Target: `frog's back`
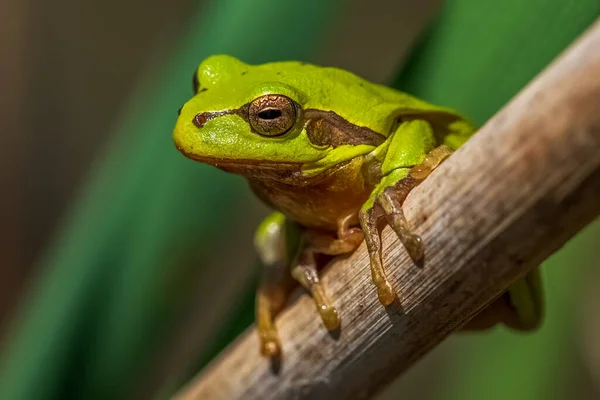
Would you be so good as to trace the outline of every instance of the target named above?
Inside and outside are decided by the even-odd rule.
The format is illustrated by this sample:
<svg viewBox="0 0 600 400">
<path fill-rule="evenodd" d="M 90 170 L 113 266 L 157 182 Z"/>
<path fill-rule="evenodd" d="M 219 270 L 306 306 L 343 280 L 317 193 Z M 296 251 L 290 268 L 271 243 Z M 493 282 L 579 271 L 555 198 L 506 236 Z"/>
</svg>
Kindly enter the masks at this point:
<svg viewBox="0 0 600 400">
<path fill-rule="evenodd" d="M 294 87 L 302 87 L 306 92 L 307 103 L 303 107 L 321 110 L 332 110 L 348 121 L 359 126 L 365 126 L 387 137 L 400 119 L 411 118 L 425 119 L 432 124 L 441 142 L 445 141 L 453 148 L 457 148 L 476 131 L 476 127 L 467 119 L 451 109 L 434 105 L 403 92 L 383 85 L 372 83 L 350 72 L 333 67 L 323 67 L 297 62 L 281 62 L 269 64 L 274 70 L 278 70 L 282 80 Z"/>
</svg>

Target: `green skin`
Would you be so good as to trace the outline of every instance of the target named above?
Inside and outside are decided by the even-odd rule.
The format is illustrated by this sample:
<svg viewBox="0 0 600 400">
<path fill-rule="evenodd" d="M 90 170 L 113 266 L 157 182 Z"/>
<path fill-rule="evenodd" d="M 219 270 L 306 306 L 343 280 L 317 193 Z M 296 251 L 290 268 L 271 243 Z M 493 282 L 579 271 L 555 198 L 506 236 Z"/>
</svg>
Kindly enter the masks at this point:
<svg viewBox="0 0 600 400">
<path fill-rule="evenodd" d="M 226 55 L 208 57 L 199 67 L 194 77 L 195 96 L 182 107 L 174 132 L 175 146 L 188 157 L 246 177 L 255 193 L 276 211 L 260 225 L 255 238 L 257 250 L 266 267 L 263 281 L 257 296 L 257 319 L 263 355 L 279 355 L 280 345 L 272 320 L 285 302 L 289 273 L 312 294 L 323 322 L 328 329 L 337 329 L 340 322 L 337 312 L 327 297 L 318 277 L 315 254 L 335 255 L 351 252 L 365 239 L 370 256 L 372 277 L 381 303 L 387 307 L 397 296 L 386 278 L 381 259 L 381 244 L 376 222 L 384 217 L 398 235 L 415 262 L 422 262 L 423 248 L 420 238 L 412 234 L 400 207 L 407 194 L 447 157 L 477 131 L 475 126 L 452 110 L 432 105 L 404 93 L 366 81 L 348 71 L 296 62 L 279 62 L 253 66 Z M 542 302 L 538 271 L 509 290 L 509 302 L 517 317 L 503 319 L 507 324 L 523 329 L 534 328 L 540 320 Z"/>
</svg>

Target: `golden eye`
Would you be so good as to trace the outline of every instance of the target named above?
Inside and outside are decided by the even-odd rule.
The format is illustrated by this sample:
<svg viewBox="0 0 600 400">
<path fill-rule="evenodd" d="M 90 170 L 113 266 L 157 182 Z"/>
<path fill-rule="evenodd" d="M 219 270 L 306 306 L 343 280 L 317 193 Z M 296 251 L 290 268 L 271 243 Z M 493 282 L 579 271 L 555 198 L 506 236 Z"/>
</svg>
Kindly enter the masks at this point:
<svg viewBox="0 0 600 400">
<path fill-rule="evenodd" d="M 248 112 L 249 121 L 251 126 L 257 133 L 267 136 L 276 136 L 284 134 L 292 128 L 296 122 L 297 115 L 295 102 L 286 96 L 282 95 L 264 95 L 253 100 L 250 104 Z"/>
</svg>

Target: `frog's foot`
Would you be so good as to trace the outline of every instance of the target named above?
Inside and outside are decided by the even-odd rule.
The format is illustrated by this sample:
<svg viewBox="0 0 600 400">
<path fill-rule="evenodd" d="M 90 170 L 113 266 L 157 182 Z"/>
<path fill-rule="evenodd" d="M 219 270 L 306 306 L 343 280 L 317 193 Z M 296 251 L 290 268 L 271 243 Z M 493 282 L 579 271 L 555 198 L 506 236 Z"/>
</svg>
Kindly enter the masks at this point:
<svg viewBox="0 0 600 400">
<path fill-rule="evenodd" d="M 377 199 L 388 222 L 403 244 L 413 261 L 418 264 L 422 263 L 424 256 L 424 252 L 421 237 L 412 233 L 402 210 L 402 203 L 407 194 L 415 185 L 414 179 L 408 177 L 401 180 L 393 187 L 386 187 Z"/>
<path fill-rule="evenodd" d="M 338 221 L 337 238 L 325 233 L 311 230 L 304 231 L 304 242 L 307 250 L 312 250 L 314 253 L 330 255 L 339 255 L 353 252 L 362 242 L 364 237 L 360 228 L 354 227 L 350 227 L 351 222 L 356 221 L 356 212 L 343 217 Z"/>
<path fill-rule="evenodd" d="M 389 305 L 396 299 L 396 294 L 386 276 L 382 261 L 381 246 L 381 241 L 380 234 L 377 227 L 378 221 L 381 216 L 381 211 L 374 201 L 368 201 L 359 213 L 359 218 L 366 242 L 370 260 L 372 281 L 376 286 L 380 303 L 385 306 Z"/>
<path fill-rule="evenodd" d="M 309 250 L 303 250 L 300 254 L 291 272 L 293 278 L 297 280 L 304 288 L 310 292 L 324 325 L 328 330 L 332 331 L 336 329 L 340 326 L 340 318 L 337 311 L 326 294 L 318 275 L 315 261 L 313 251 Z"/>
<path fill-rule="evenodd" d="M 402 210 L 402 204 L 412 189 L 425 179 L 442 161 L 453 152 L 448 146 L 440 146 L 430 151 L 422 163 L 410 168 L 397 168 L 387 174 L 374 189 L 369 199 L 363 206 L 359 214 L 360 223 L 365 237 L 370 259 L 372 279 L 377 289 L 380 302 L 385 306 L 390 304 L 396 299 L 396 294 L 386 276 L 382 261 L 380 233 L 378 229 L 378 222 L 384 216 L 387 221 L 400 239 L 413 261 L 418 264 L 422 264 L 424 257 L 424 252 L 421 238 L 412 232 Z"/>
<path fill-rule="evenodd" d="M 363 234 L 360 228 L 350 227 L 351 222 L 356 221 L 356 214 L 354 213 L 341 218 L 338 222 L 337 238 L 325 233 L 311 230 L 305 231 L 303 236 L 305 248 L 298 257 L 297 264 L 292 270 L 292 276 L 304 286 L 311 293 L 324 324 L 329 331 L 339 328 L 340 320 L 336 309 L 331 304 L 319 279 L 315 261 L 314 254 L 338 255 L 353 252 L 360 244 L 363 240 Z"/>
</svg>

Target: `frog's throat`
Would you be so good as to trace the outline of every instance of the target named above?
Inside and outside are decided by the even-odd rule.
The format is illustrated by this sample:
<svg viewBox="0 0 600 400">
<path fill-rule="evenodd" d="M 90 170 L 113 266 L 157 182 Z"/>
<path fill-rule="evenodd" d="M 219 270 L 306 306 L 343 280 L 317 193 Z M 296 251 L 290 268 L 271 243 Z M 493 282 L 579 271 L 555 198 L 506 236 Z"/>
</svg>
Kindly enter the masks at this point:
<svg viewBox="0 0 600 400">
<path fill-rule="evenodd" d="M 196 161 L 216 167 L 223 170 L 241 175 L 247 175 L 251 171 L 257 170 L 272 171 L 296 171 L 300 172 L 303 164 L 300 162 L 288 162 L 270 161 L 247 159 L 232 159 L 213 157 L 207 157 L 189 153 L 182 149 L 178 148 L 186 157 Z"/>
</svg>

